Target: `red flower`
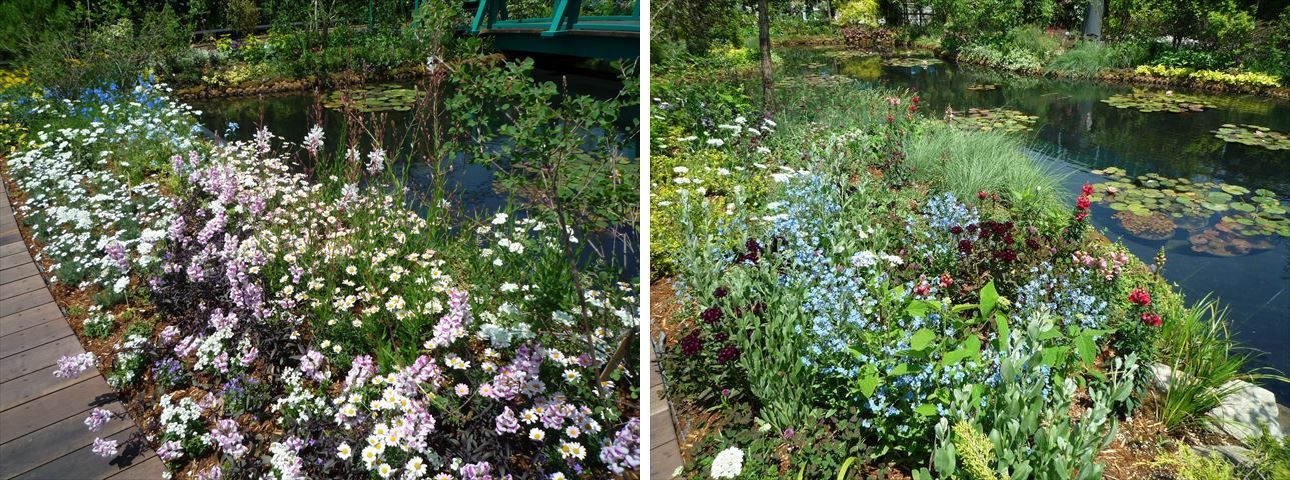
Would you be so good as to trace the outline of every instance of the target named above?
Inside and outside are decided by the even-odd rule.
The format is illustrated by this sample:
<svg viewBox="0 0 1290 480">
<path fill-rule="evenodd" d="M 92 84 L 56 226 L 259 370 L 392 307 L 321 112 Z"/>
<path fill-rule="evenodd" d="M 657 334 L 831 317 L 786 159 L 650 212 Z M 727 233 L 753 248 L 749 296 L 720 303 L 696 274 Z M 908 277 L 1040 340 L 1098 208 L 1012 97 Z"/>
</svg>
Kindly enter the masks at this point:
<svg viewBox="0 0 1290 480">
<path fill-rule="evenodd" d="M 1091 205 L 1091 202 L 1088 196 L 1080 196 L 1077 200 L 1077 209 L 1082 210 L 1088 210 Z"/>
<path fill-rule="evenodd" d="M 1086 196 L 1094 194 L 1094 189 L 1092 185 L 1086 183 L 1082 185 L 1081 191 L 1082 195 Z"/>
<path fill-rule="evenodd" d="M 915 112 L 917 108 L 917 106 L 916 104 L 908 106 L 908 111 L 911 112 Z"/>
<path fill-rule="evenodd" d="M 977 196 L 979 200 L 983 200 L 987 198 L 989 194 L 983 190 L 978 192 Z"/>
<path fill-rule="evenodd" d="M 916 296 L 921 297 L 927 296 L 930 291 L 930 286 L 924 283 L 920 283 L 920 284 L 914 287 L 913 292 Z"/>
<path fill-rule="evenodd" d="M 973 249 L 973 245 L 971 241 L 967 239 L 959 240 L 958 247 L 959 251 L 965 254 L 970 254 Z"/>
<path fill-rule="evenodd" d="M 1075 220 L 1079 221 L 1083 221 L 1088 215 L 1088 213 L 1086 212 L 1080 212 L 1075 215 Z"/>
<path fill-rule="evenodd" d="M 1133 303 L 1144 307 L 1151 304 L 1151 299 L 1149 293 L 1141 288 L 1135 287 L 1128 297 L 1128 300 Z"/>
<path fill-rule="evenodd" d="M 889 114 L 886 118 L 886 122 L 890 124 L 891 123 L 894 121 L 894 117 L 890 115 Z"/>
<path fill-rule="evenodd" d="M 961 234 L 963 232 L 963 228 L 957 225 L 950 228 L 950 233 L 954 234 L 955 235 Z"/>
<path fill-rule="evenodd" d="M 1162 320 L 1160 316 L 1154 313 L 1146 312 L 1141 315 L 1141 321 L 1145 324 L 1154 327 L 1160 327 L 1162 324 Z"/>
<path fill-rule="evenodd" d="M 920 101 L 920 97 L 916 96 L 915 96 L 911 98 L 911 102 L 915 104 L 918 104 Z"/>
<path fill-rule="evenodd" d="M 939 281 L 941 288 L 947 288 L 951 286 L 954 282 L 952 278 L 948 272 L 943 272 L 940 277 Z"/>
</svg>

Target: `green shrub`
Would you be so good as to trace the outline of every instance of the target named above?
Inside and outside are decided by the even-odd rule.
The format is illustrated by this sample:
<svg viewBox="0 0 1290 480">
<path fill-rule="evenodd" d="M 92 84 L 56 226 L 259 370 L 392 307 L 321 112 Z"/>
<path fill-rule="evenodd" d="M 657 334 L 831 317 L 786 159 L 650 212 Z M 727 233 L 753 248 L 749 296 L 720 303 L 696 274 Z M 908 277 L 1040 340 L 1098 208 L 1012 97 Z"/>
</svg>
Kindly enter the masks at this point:
<svg viewBox="0 0 1290 480">
<path fill-rule="evenodd" d="M 1109 43 L 1098 41 L 1083 40 L 1076 43 L 1074 47 L 1063 52 L 1048 63 L 1048 69 L 1062 74 L 1081 77 L 1092 77 L 1102 70 L 1130 68 L 1140 61 L 1145 55 L 1145 51 L 1140 45 L 1131 42 Z"/>
<path fill-rule="evenodd" d="M 1174 478 L 1178 480 L 1229 480 L 1238 478 L 1234 467 L 1221 456 L 1207 458 L 1196 453 L 1190 446 L 1180 445 L 1177 450 L 1160 455 L 1152 464 L 1158 468 L 1162 467 L 1174 470 Z"/>
<path fill-rule="evenodd" d="M 1284 436 L 1279 440 L 1266 433 L 1248 442 L 1252 452 L 1251 457 L 1255 464 L 1254 468 L 1263 478 L 1272 479 L 1285 479 L 1290 478 L 1290 435 Z"/>
<path fill-rule="evenodd" d="M 1205 26 L 1203 37 L 1213 51 L 1228 52 L 1238 57 L 1250 46 L 1255 28 L 1255 23 L 1253 17 L 1245 11 L 1209 11 L 1205 18 Z"/>
<path fill-rule="evenodd" d="M 851 0 L 839 6 L 834 21 L 836 25 L 849 27 L 862 26 L 876 26 L 878 15 L 878 4 L 877 0 Z"/>
<path fill-rule="evenodd" d="M 1001 357 L 999 382 L 985 397 L 970 385 L 955 392 L 953 420 L 967 422 L 986 434 L 992 443 L 997 459 L 993 472 L 1004 478 L 1066 478 L 1083 480 L 1101 478 L 1103 467 L 1094 458 L 1113 438 L 1117 423 L 1112 413 L 1113 405 L 1128 398 L 1134 384 L 1129 380 L 1136 375 L 1137 361 L 1134 355 L 1116 359 L 1110 385 L 1089 390 L 1091 407 L 1079 417 L 1071 417 L 1071 406 L 1076 390 L 1076 380 L 1048 374 L 1052 362 L 1046 359 L 1044 338 L 1051 338 L 1055 328 L 1048 316 L 1034 315 L 1029 317 Z M 955 478 L 961 463 L 956 445 L 950 440 L 949 419 L 943 418 L 936 428 L 937 445 L 932 457 L 935 470 L 942 478 Z M 931 479 L 930 471 L 915 472 L 915 479 Z"/>
</svg>

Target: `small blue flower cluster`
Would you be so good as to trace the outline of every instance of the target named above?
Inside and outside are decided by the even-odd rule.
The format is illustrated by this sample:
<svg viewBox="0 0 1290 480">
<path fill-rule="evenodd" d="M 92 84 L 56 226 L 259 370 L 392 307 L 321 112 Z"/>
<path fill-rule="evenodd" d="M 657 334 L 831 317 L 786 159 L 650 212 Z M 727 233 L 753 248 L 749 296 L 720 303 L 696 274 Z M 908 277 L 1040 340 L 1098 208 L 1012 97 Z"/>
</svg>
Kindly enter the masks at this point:
<svg viewBox="0 0 1290 480">
<path fill-rule="evenodd" d="M 783 253 L 789 266 L 783 276 L 784 285 L 804 291 L 802 311 L 810 320 L 809 325 L 798 326 L 798 332 L 809 335 L 811 342 L 801 361 L 846 386 L 843 397 L 827 399 L 833 404 L 860 405 L 867 413 L 861 425 L 904 437 L 921 435 L 930 425 L 926 418 L 913 413 L 920 405 L 931 404 L 944 411 L 944 404 L 934 394 L 968 382 L 981 382 L 991 373 L 986 369 L 994 361 L 966 361 L 942 365 L 943 351 L 933 351 L 930 355 L 911 351 L 913 333 L 926 327 L 942 338 L 952 338 L 957 333 L 945 306 L 922 315 L 882 315 L 882 311 L 902 311 L 911 300 L 915 281 L 899 283 L 890 272 L 903 261 L 898 257 L 873 251 L 837 252 L 824 243 L 830 237 L 830 225 L 842 220 L 841 191 L 829 182 L 809 176 L 790 180 L 770 232 L 785 241 Z M 912 219 L 911 223 L 931 223 L 944 232 L 951 226 L 975 222 L 975 213 L 948 193 L 929 202 L 927 215 Z M 854 387 L 867 367 L 886 377 L 869 396 Z M 926 236 L 915 244 L 944 244 Z M 892 371 L 902 364 L 906 373 L 892 375 Z M 940 288 L 932 284 L 929 296 L 934 296 Z M 926 234 L 927 228 L 913 229 Z M 994 353 L 983 352 L 986 359 Z"/>
<path fill-rule="evenodd" d="M 1048 312 L 1061 321 L 1063 326 L 1076 324 L 1085 328 L 1100 329 L 1106 326 L 1108 302 L 1097 297 L 1091 290 L 1094 280 L 1086 270 L 1077 268 L 1064 272 L 1057 272 L 1050 262 L 1044 262 L 1030 270 L 1030 280 L 1019 288 L 1017 295 L 1017 309 L 1023 315 L 1040 312 Z"/>
</svg>

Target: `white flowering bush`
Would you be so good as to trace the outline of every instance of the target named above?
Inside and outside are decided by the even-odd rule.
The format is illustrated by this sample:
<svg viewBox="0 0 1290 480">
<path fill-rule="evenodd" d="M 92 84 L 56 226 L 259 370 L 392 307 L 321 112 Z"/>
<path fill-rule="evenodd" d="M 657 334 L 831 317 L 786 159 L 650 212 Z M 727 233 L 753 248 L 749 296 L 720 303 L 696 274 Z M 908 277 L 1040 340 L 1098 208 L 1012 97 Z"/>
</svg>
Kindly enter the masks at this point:
<svg viewBox="0 0 1290 480">
<path fill-rule="evenodd" d="M 388 153 L 373 146 L 366 155 L 354 148 L 344 156 L 366 162 L 354 178 L 311 179 L 291 168 L 294 147 L 316 157 L 326 139 L 320 128 L 310 132 L 299 147 L 262 128 L 251 140 L 218 145 L 185 141 L 153 142 L 162 169 L 125 167 L 112 160 L 122 146 L 91 162 L 69 139 L 85 139 L 86 132 L 37 132 L 44 140 L 21 154 L 14 172 L 25 195 L 24 220 L 34 222 L 48 254 L 59 264 L 60 280 L 91 290 L 128 293 L 131 307 L 150 314 L 125 326 L 120 308 L 95 310 L 85 327 L 113 329 L 114 351 L 103 359 L 111 384 L 150 406 L 145 423 L 156 443 L 153 447 L 178 478 L 501 478 L 505 477 L 598 478 L 639 468 L 639 421 L 626 406 L 635 395 L 634 360 L 610 363 L 616 347 L 638 327 L 639 309 L 632 286 L 619 282 L 615 270 L 594 264 L 571 270 L 563 243 L 580 252 L 584 243 L 542 210 L 503 213 L 464 224 L 439 201 L 420 214 L 386 188 Z M 124 146 L 153 137 L 129 120 L 114 117 L 102 127 Z M 60 360 L 59 376 L 76 376 L 96 363 L 93 355 Z M 135 186 L 109 194 L 100 192 L 106 185 Z M 184 127 L 172 134 L 188 139 Z M 170 108 L 161 100 L 149 108 Z"/>
</svg>

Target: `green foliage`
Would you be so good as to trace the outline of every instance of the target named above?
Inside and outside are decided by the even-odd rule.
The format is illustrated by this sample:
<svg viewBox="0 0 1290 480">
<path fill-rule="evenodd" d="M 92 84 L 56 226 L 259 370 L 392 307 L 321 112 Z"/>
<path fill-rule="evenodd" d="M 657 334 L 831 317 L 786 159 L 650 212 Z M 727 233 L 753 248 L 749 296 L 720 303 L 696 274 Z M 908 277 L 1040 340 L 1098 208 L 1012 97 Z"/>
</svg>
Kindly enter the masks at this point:
<svg viewBox="0 0 1290 480">
<path fill-rule="evenodd" d="M 738 41 L 737 35 L 740 18 L 738 4 L 732 0 L 668 1 L 655 5 L 652 13 L 650 39 L 654 52 L 663 53 L 671 51 L 683 51 L 693 55 L 701 55 L 718 44 L 736 45 Z M 668 57 L 655 54 L 651 60 L 655 62 Z"/>
<path fill-rule="evenodd" d="M 34 46 L 48 41 L 55 37 L 65 34 L 72 24 L 72 11 L 65 7 L 65 3 L 57 0 L 13 0 L 0 3 L 0 58 L 14 58 L 26 56 Z"/>
<path fill-rule="evenodd" d="M 1279 440 L 1266 433 L 1247 442 L 1252 451 L 1250 456 L 1254 462 L 1254 468 L 1263 478 L 1272 479 L 1279 479 L 1290 478 L 1290 436 L 1284 436 Z"/>
<path fill-rule="evenodd" d="M 105 338 L 110 335 L 115 325 L 115 318 L 109 313 L 105 313 L 99 312 L 84 319 L 82 333 L 87 336 L 93 338 Z"/>
<path fill-rule="evenodd" d="M 450 154 L 464 153 L 474 162 L 497 167 L 500 172 L 498 181 L 502 187 L 529 197 L 538 205 L 543 205 L 583 232 L 595 232 L 622 225 L 634 225 L 637 221 L 638 185 L 638 164 L 617 150 L 624 140 L 635 136 L 638 119 L 625 126 L 618 121 L 620 112 L 633 107 L 638 99 L 633 66 L 623 66 L 624 87 L 617 97 L 606 101 L 583 95 L 569 95 L 553 82 L 534 82 L 532 78 L 533 60 L 495 65 L 461 64 L 451 75 L 456 90 L 443 106 L 461 120 L 448 127 L 449 143 L 444 151 Z"/>
<path fill-rule="evenodd" d="M 986 0 L 982 1 L 962 0 L 933 0 L 932 5 L 936 20 L 944 27 L 945 35 L 942 44 L 951 51 L 955 52 L 968 43 L 998 43 L 1006 38 L 1008 30 L 1014 26 L 1021 24 L 1024 7 L 1024 0 Z"/>
<path fill-rule="evenodd" d="M 1049 317 L 1036 315 L 1027 318 L 1022 330 L 1015 335 L 1001 358 L 999 382 L 984 399 L 980 392 L 969 386 L 955 392 L 953 419 L 966 422 L 986 433 L 996 453 L 997 464 L 992 470 L 1003 478 L 1057 478 L 1090 479 L 1100 478 L 1103 466 L 1095 462 L 1095 456 L 1114 436 L 1116 422 L 1112 414 L 1112 406 L 1128 398 L 1134 385 L 1131 380 L 1136 373 L 1137 361 L 1134 355 L 1117 359 L 1111 382 L 1107 386 L 1090 390 L 1091 409 L 1076 417 L 1071 416 L 1071 405 L 1076 389 L 1075 379 L 1050 376 L 1046 371 L 1045 349 L 1054 327 Z M 955 444 L 948 439 L 948 419 L 942 419 L 937 428 L 937 446 L 932 458 L 937 474 L 947 478 L 956 475 L 959 455 Z M 924 471 L 919 475 L 927 479 L 931 475 Z"/>
<path fill-rule="evenodd" d="M 985 133 L 960 130 L 947 125 L 929 124 L 926 131 L 912 138 L 906 149 L 907 161 L 913 168 L 919 180 L 926 182 L 943 191 L 954 192 L 958 198 L 972 198 L 980 191 L 1009 193 L 1018 203 L 1023 199 L 1040 211 L 1057 212 L 1065 208 L 1059 201 L 1058 178 L 1043 169 L 1031 158 L 1022 152 L 1023 140 L 1001 133 Z"/>
<path fill-rule="evenodd" d="M 1157 468 L 1164 467 L 1174 471 L 1174 478 L 1178 480 L 1227 480 L 1238 478 L 1235 468 L 1220 455 L 1205 457 L 1195 452 L 1190 446 L 1182 445 L 1175 451 L 1166 453 L 1158 457 L 1152 464 Z"/>
<path fill-rule="evenodd" d="M 228 24 L 235 30 L 245 35 L 252 33 L 255 27 L 259 25 L 261 13 L 260 9 L 254 0 L 228 0 L 226 14 L 228 18 Z"/>
<path fill-rule="evenodd" d="M 1229 52 L 1237 56 L 1242 55 L 1244 49 L 1250 45 L 1255 27 L 1255 23 L 1253 17 L 1245 11 L 1219 10 L 1211 10 L 1206 13 L 1204 30 L 1202 36 L 1202 41 L 1206 42 L 1212 50 L 1220 52 Z"/>
<path fill-rule="evenodd" d="M 1161 306 L 1163 322 L 1159 337 L 1159 361 L 1173 370 L 1160 395 L 1159 419 L 1167 428 L 1174 431 L 1205 426 L 1214 421 L 1205 414 L 1220 405 L 1224 398 L 1236 392 L 1231 382 L 1235 380 L 1254 381 L 1276 377 L 1248 372 L 1246 365 L 1252 357 L 1251 353 L 1239 351 L 1228 330 L 1227 311 L 1219 306 L 1214 300 L 1205 298 L 1189 309 L 1176 303 Z"/>
<path fill-rule="evenodd" d="M 953 426 L 953 448 L 962 463 L 962 467 L 970 480 L 993 480 L 998 478 L 992 467 L 996 459 L 993 450 L 994 446 L 986 435 L 975 428 L 968 422 L 960 420 Z"/>
<path fill-rule="evenodd" d="M 834 19 L 834 23 L 840 26 L 848 27 L 865 26 L 870 27 L 877 26 L 878 14 L 878 4 L 877 0 L 850 0 L 838 7 L 837 12 Z"/>
<path fill-rule="evenodd" d="M 1071 48 L 1060 53 L 1048 63 L 1047 69 L 1056 72 L 1071 76 L 1082 77 L 1093 77 L 1102 70 L 1130 68 L 1140 62 L 1146 55 L 1145 49 L 1139 44 L 1134 42 L 1123 42 L 1111 43 L 1089 40 L 1081 40 Z"/>
<path fill-rule="evenodd" d="M 1260 22 L 1256 28 L 1252 45 L 1249 49 L 1245 63 L 1247 67 L 1254 71 L 1259 71 L 1283 77 L 1290 77 L 1290 8 L 1286 8 L 1276 19 L 1266 22 Z"/>
<path fill-rule="evenodd" d="M 145 77 L 151 72 L 165 69 L 181 51 L 187 47 L 188 32 L 171 9 L 168 5 L 161 10 L 150 12 L 137 25 L 127 17 L 86 30 L 78 31 L 74 29 L 63 34 L 50 37 L 32 46 L 30 52 L 19 62 L 30 70 L 33 82 L 47 87 L 64 96 L 73 97 L 85 89 L 110 83 L 120 86 L 132 86 L 141 76 Z"/>
</svg>

